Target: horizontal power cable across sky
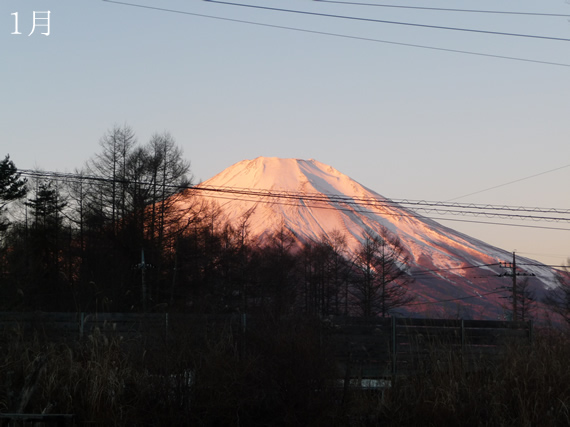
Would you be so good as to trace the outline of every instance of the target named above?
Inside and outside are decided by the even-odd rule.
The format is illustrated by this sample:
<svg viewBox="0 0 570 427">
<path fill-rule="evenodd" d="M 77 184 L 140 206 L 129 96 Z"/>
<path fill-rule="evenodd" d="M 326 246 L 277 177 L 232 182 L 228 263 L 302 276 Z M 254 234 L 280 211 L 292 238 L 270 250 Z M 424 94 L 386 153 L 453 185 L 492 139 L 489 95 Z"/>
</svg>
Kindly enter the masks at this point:
<svg viewBox="0 0 570 427">
<path fill-rule="evenodd" d="M 486 267 L 497 266 L 501 265 L 501 263 L 492 263 L 490 264 L 470 265 L 468 266 L 454 267 L 438 269 L 426 270 L 416 270 L 412 271 L 413 276 L 414 275 L 427 274 L 434 272 L 440 272 L 458 270 L 462 270 L 478 268 Z"/>
<path fill-rule="evenodd" d="M 355 2 L 332 0 L 311 0 L 315 2 L 338 4 L 357 6 L 366 6 L 384 8 L 389 8 L 408 9 L 419 10 L 440 11 L 449 12 L 472 13 L 494 14 L 517 15 L 548 17 L 570 17 L 570 14 L 547 13 L 531 12 L 504 11 L 492 10 L 465 9 L 451 8 L 425 7 L 404 5 L 382 4 L 375 3 Z"/>
<path fill-rule="evenodd" d="M 570 42 L 570 39 L 565 38 L 517 33 L 510 33 L 466 28 L 441 26 L 432 25 L 397 21 L 382 20 L 376 19 L 341 15 L 329 14 L 291 9 L 276 8 L 264 6 L 237 3 L 218 0 L 202 0 L 210 3 L 257 9 L 315 16 L 351 20 L 396 25 L 408 26 L 442 30 L 467 32 L 503 36 L 528 38 L 558 41 Z"/>
<path fill-rule="evenodd" d="M 544 267 L 544 266 L 552 268 L 561 268 L 568 269 L 570 266 L 568 265 L 548 265 L 536 263 L 517 263 L 517 266 L 529 266 Z"/>
<path fill-rule="evenodd" d="M 551 230 L 566 231 L 570 231 L 569 228 L 554 227 L 542 226 L 530 225 L 520 224 L 504 223 L 485 221 L 480 221 L 460 219 L 446 218 L 433 217 L 429 217 L 430 219 L 440 221 L 449 221 L 470 223 L 477 224 L 482 224 L 503 226 L 538 229 Z"/>
<path fill-rule="evenodd" d="M 499 188 L 516 183 L 533 178 L 550 173 L 563 169 L 570 167 L 570 163 L 566 165 L 549 170 L 518 179 L 508 182 L 490 187 L 467 194 L 450 199 L 447 201 L 451 201 L 477 194 Z"/>
<path fill-rule="evenodd" d="M 445 218 L 422 216 L 411 211 L 409 209 L 403 208 L 408 213 L 396 212 L 391 212 L 383 211 L 381 215 L 388 216 L 405 217 L 419 219 L 424 218 L 428 218 L 432 220 L 462 222 L 479 224 L 494 225 L 528 228 L 566 231 L 570 231 L 570 228 L 553 227 L 519 224 L 505 223 L 485 221 L 480 221 L 460 219 Z M 278 204 L 281 206 L 306 206 L 310 208 L 325 209 L 343 211 L 347 212 L 370 213 L 370 210 L 366 209 L 361 209 L 361 204 L 346 204 L 353 206 L 350 208 L 344 208 L 341 206 L 335 206 L 327 205 L 327 206 L 302 205 L 301 200 L 287 203 L 282 201 L 277 202 L 268 200 L 262 200 L 258 198 L 238 198 L 218 194 L 208 196 L 220 200 L 226 200 L 230 201 L 237 200 L 255 203 Z"/>
<path fill-rule="evenodd" d="M 428 275 L 433 272 L 437 273 L 440 272 L 445 272 L 457 270 L 477 269 L 487 267 L 502 266 L 506 263 L 500 262 L 498 263 L 485 264 L 475 265 L 471 265 L 459 267 L 443 268 L 439 269 L 425 270 L 413 270 L 409 273 L 413 276 L 424 275 Z M 560 265 L 549 265 L 538 263 L 529 263 L 517 262 L 517 266 L 531 266 L 538 267 L 561 268 L 568 268 L 568 266 Z M 498 277 L 495 275 L 490 275 L 484 277 Z"/>
<path fill-rule="evenodd" d="M 570 209 L 515 207 L 488 205 L 465 204 L 425 201 L 417 201 L 402 199 L 390 199 L 382 198 L 341 196 L 321 193 L 308 193 L 266 190 L 245 189 L 204 186 L 191 187 L 199 191 L 218 192 L 257 197 L 300 200 L 318 203 L 334 203 L 382 208 L 397 207 L 404 205 L 411 205 L 413 209 L 444 213 L 454 213 L 458 214 L 469 213 L 477 216 L 481 215 L 498 216 L 502 215 L 509 218 L 561 221 L 569 221 L 570 217 L 542 217 L 530 215 L 510 214 L 497 213 L 497 211 L 548 213 L 559 215 L 570 215 Z M 473 211 L 465 211 L 465 209 L 478 209 Z M 464 208 L 464 211 L 456 210 Z"/>
<path fill-rule="evenodd" d="M 566 254 L 560 254 L 544 253 L 526 252 L 517 251 L 518 254 L 533 255 L 538 255 L 543 256 L 560 258 L 561 257 L 565 257 L 568 255 Z"/>
<path fill-rule="evenodd" d="M 282 205 L 301 206 L 318 209 L 347 210 L 354 210 L 365 213 L 371 213 L 366 207 L 370 207 L 382 210 L 382 215 L 419 218 L 421 217 L 404 206 L 399 208 L 403 211 L 395 212 L 389 212 L 388 208 L 398 207 L 403 204 L 410 203 L 404 200 L 400 203 L 389 199 L 369 198 L 354 198 L 346 196 L 330 195 L 322 193 L 309 193 L 247 189 L 239 188 L 195 186 L 181 186 L 164 184 L 164 188 L 211 193 L 209 197 L 228 200 L 238 200 L 255 203 L 274 203 Z M 504 213 L 499 211 L 520 211 L 524 209 L 546 209 L 544 208 L 534 208 L 481 205 L 486 210 L 472 211 L 462 211 L 457 209 L 468 209 L 476 205 L 470 204 L 466 205 L 454 204 L 455 210 L 441 208 L 449 204 L 445 202 L 429 202 L 413 201 L 414 210 L 424 210 L 435 211 L 441 214 L 451 213 L 457 215 L 469 215 L 495 217 L 510 219 L 544 221 L 549 220 L 570 221 L 570 217 L 562 217 L 558 218 Z M 20 170 L 21 175 L 33 178 L 75 182 L 92 181 L 98 185 L 115 182 L 125 184 L 135 183 L 135 181 L 125 179 L 116 179 L 78 174 L 25 170 Z M 528 228 L 544 228 L 570 231 L 570 229 L 548 227 L 521 225 Z M 153 182 L 146 182 L 136 181 L 137 185 L 153 186 Z M 570 214 L 570 210 L 554 210 L 558 213 Z M 493 225 L 501 225 L 518 226 L 515 224 L 508 224 L 496 223 Z M 342 205 L 351 207 L 345 209 Z M 548 213 L 553 209 L 547 209 Z M 429 205 L 425 207 L 421 204 Z"/>
<path fill-rule="evenodd" d="M 356 197 L 323 193 L 319 193 L 279 190 L 272 190 L 236 187 L 224 187 L 208 186 L 203 184 L 182 186 L 174 184 L 163 184 L 165 188 L 193 190 L 204 192 L 213 192 L 235 194 L 246 196 L 291 199 L 300 199 L 317 202 L 335 202 L 340 203 L 387 207 L 399 205 L 411 205 L 415 207 L 466 209 L 477 209 L 482 212 L 487 211 L 503 211 L 544 213 L 564 215 L 570 215 L 570 209 L 498 205 L 418 200 L 404 199 L 388 199 L 381 196 L 377 197 Z M 148 182 L 117 178 L 115 179 L 90 175 L 21 169 L 20 172 L 23 176 L 45 178 L 58 178 L 123 183 L 130 184 L 135 183 L 139 185 L 154 185 L 154 182 Z"/>
<path fill-rule="evenodd" d="M 454 298 L 450 299 L 440 300 L 421 302 L 410 303 L 405 306 L 424 305 L 435 304 L 445 302 L 450 302 L 464 300 L 474 298 L 481 298 L 488 295 L 500 293 L 504 293 L 506 291 L 502 289 L 501 290 L 493 291 L 485 293 L 469 296 Z"/>
<path fill-rule="evenodd" d="M 393 216 L 419 219 L 426 218 L 439 221 L 449 221 L 489 225 L 505 226 L 525 228 L 565 231 L 570 231 L 570 228 L 531 225 L 525 224 L 515 224 L 509 223 L 471 220 L 451 218 L 428 217 L 417 214 L 407 209 L 403 208 L 408 213 L 395 213 L 384 211 L 381 215 L 388 216 Z M 221 200 L 225 200 L 232 201 L 237 200 L 255 203 L 278 204 L 281 206 L 304 206 L 299 202 L 293 202 L 287 203 L 283 201 L 278 202 L 267 200 L 263 200 L 259 198 L 239 198 L 227 196 L 220 194 L 210 195 L 209 197 Z M 347 212 L 370 213 L 370 210 L 366 209 L 359 209 L 360 205 L 358 204 L 352 206 L 352 208 L 344 208 L 341 206 L 320 205 L 315 207 L 318 209 L 325 209 L 342 211 Z M 307 206 L 311 208 L 316 206 Z"/>
<path fill-rule="evenodd" d="M 546 61 L 534 59 L 517 57 L 454 49 L 400 42 L 342 34 L 313 30 L 295 27 L 271 24 L 260 22 L 223 17 L 211 15 L 201 14 L 185 11 L 137 4 L 112 0 L 100 0 L 108 3 L 151 10 L 217 20 L 257 26 L 312 34 L 362 41 L 423 49 L 452 53 L 491 58 L 531 63 L 554 66 L 566 67 L 570 67 L 570 64 L 551 61 Z"/>
</svg>

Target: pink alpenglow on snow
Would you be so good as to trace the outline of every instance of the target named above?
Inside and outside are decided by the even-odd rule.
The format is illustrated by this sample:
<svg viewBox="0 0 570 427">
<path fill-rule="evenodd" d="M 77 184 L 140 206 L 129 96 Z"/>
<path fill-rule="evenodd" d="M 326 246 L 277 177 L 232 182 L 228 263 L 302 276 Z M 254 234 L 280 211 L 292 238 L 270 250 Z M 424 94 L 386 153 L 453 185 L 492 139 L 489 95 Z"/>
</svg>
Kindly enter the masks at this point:
<svg viewBox="0 0 570 427">
<path fill-rule="evenodd" d="M 395 236 L 400 240 L 409 258 L 409 270 L 414 280 L 409 289 L 416 298 L 412 305 L 400 310 L 402 314 L 415 314 L 437 317 L 456 317 L 480 319 L 504 319 L 508 310 L 506 297 L 507 291 L 501 292 L 499 288 L 512 286 L 512 277 L 499 277 L 509 271 L 498 264 L 512 262 L 512 253 L 488 244 L 444 226 L 407 208 L 403 207 L 355 181 L 332 167 L 314 160 L 288 159 L 269 157 L 259 157 L 252 160 L 244 160 L 233 165 L 188 192 L 188 196 L 214 202 L 219 206 L 223 218 L 235 224 L 241 224 L 246 216 L 250 233 L 261 238 L 284 227 L 294 235 L 299 245 L 340 233 L 346 238 L 348 256 L 356 251 L 367 233 Z M 536 299 L 540 300 L 545 290 L 557 285 L 557 271 L 528 258 L 516 257 L 521 272 L 528 275 Z M 546 308 L 537 302 L 536 317 L 542 317 Z M 181 199 L 181 207 L 190 202 Z"/>
</svg>

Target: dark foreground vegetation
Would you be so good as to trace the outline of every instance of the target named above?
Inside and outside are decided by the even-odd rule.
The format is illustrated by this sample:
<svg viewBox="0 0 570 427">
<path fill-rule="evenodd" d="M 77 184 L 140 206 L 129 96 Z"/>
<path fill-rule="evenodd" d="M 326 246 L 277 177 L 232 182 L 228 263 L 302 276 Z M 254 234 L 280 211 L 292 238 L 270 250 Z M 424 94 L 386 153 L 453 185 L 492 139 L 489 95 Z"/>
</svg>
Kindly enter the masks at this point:
<svg viewBox="0 0 570 427">
<path fill-rule="evenodd" d="M 495 426 L 561 426 L 570 423 L 570 341 L 566 335 L 538 333 L 532 345 L 508 345 L 499 358 L 482 359 L 466 370 L 457 352 L 433 351 L 432 360 L 421 373 L 393 378 L 392 386 L 379 389 L 344 387 L 338 373 L 333 351 L 318 322 L 305 318 L 278 319 L 267 315 L 263 320 L 248 326 L 247 336 L 230 325 L 201 329 L 188 325 L 177 325 L 168 337 L 145 334 L 130 339 L 96 330 L 81 341 L 67 342 L 47 339 L 40 334 L 28 335 L 20 330 L 3 331 L 1 339 L 0 364 L 0 413 L 16 412 L 74 414 L 76 425 L 106 425 L 287 426 L 424 426 L 428 425 Z"/>
</svg>

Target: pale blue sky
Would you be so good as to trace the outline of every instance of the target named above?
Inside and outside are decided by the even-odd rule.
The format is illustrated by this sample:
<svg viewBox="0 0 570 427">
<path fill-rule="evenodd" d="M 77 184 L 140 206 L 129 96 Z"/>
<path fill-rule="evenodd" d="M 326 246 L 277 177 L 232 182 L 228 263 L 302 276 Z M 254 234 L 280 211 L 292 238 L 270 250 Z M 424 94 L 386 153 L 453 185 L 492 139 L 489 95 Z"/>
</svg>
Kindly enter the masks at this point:
<svg viewBox="0 0 570 427">
<path fill-rule="evenodd" d="M 9 153 L 18 167 L 71 171 L 98 151 L 98 140 L 113 124 L 129 124 L 143 143 L 154 132 L 169 131 L 183 148 L 197 180 L 205 180 L 242 159 L 266 156 L 313 158 L 328 164 L 388 198 L 444 200 L 570 164 L 570 67 L 564 67 L 461 54 L 314 34 L 119 5 L 97 0 L 0 0 L 0 47 L 2 68 L 0 114 L 0 156 Z M 560 63 L 570 64 L 570 42 L 439 30 L 250 9 L 194 0 L 131 0 L 137 4 L 323 32 Z M 463 13 L 341 5 L 307 0 L 238 1 L 244 3 L 324 13 L 570 39 L 570 18 Z M 553 231 L 440 221 L 449 226 L 510 251 L 514 249 L 551 264 L 558 264 L 570 256 L 570 231 Z M 570 167 L 525 181 L 459 200 L 465 202 L 570 208 Z M 475 9 L 570 14 L 570 5 L 565 0 L 433 1 L 431 7 Z M 27 34 L 31 31 L 33 11 L 51 10 L 51 35 Z M 570 228 L 570 223 L 528 223 L 524 224 Z M 425 2 L 409 0 L 390 3 L 427 6 Z M 16 11 L 21 35 L 13 35 Z M 370 3 L 391 4 L 387 1 L 366 0 Z"/>
</svg>

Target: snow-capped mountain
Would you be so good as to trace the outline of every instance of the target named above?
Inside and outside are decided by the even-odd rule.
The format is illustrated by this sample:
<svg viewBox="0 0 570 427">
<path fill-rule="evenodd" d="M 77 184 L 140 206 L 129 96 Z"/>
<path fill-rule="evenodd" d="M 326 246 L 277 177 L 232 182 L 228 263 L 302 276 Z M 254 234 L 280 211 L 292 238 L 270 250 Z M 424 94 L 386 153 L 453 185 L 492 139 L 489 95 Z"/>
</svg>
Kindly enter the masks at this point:
<svg viewBox="0 0 570 427">
<path fill-rule="evenodd" d="M 218 204 L 225 218 L 238 225 L 247 214 L 250 233 L 263 237 L 283 226 L 289 229 L 301 243 L 320 239 L 324 235 L 341 232 L 345 236 L 349 251 L 355 251 L 363 240 L 364 235 L 368 230 L 381 235 L 388 233 L 399 238 L 410 260 L 409 267 L 415 280 L 409 290 L 417 296 L 415 304 L 407 310 L 435 316 L 455 316 L 492 319 L 503 318 L 506 292 L 500 289 L 512 285 L 512 277 L 498 277 L 511 271 L 498 263 L 512 263 L 512 254 L 444 226 L 397 204 L 355 181 L 331 167 L 315 160 L 286 159 L 259 157 L 253 160 L 243 160 L 197 186 L 199 191 L 191 191 L 192 196 L 214 201 Z M 545 289 L 556 285 L 556 271 L 533 260 L 517 256 L 518 272 L 527 274 L 538 300 Z"/>
</svg>

